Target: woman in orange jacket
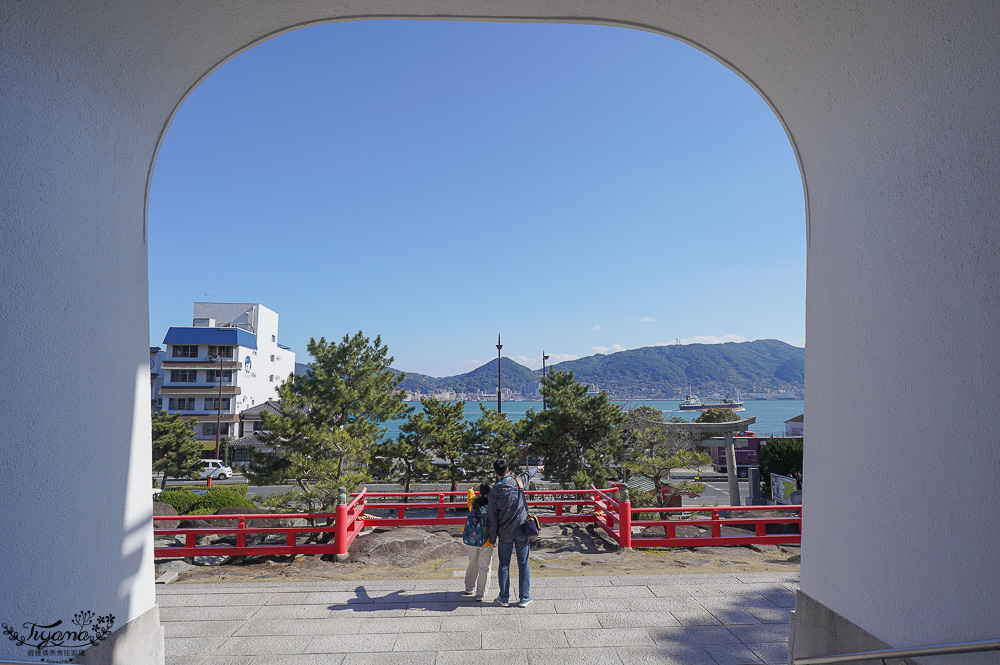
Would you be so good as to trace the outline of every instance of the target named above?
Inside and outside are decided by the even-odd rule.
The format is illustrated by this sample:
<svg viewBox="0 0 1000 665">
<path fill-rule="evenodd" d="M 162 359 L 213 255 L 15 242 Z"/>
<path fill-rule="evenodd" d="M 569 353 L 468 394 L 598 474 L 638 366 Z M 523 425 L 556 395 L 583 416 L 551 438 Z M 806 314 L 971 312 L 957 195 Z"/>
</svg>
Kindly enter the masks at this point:
<svg viewBox="0 0 1000 665">
<path fill-rule="evenodd" d="M 465 590 L 462 595 L 469 596 L 475 595 L 475 601 L 482 602 L 491 576 L 491 564 L 493 556 L 493 545 L 488 541 L 487 520 L 487 514 L 488 496 L 491 489 L 490 484 L 482 483 L 479 489 L 479 496 L 470 486 L 467 496 L 467 500 L 470 512 L 470 518 L 478 517 L 478 527 L 482 533 L 482 537 L 476 538 L 477 534 L 465 533 L 463 539 L 467 543 L 469 561 L 465 577 Z M 481 545 L 468 543 L 483 540 Z"/>
</svg>

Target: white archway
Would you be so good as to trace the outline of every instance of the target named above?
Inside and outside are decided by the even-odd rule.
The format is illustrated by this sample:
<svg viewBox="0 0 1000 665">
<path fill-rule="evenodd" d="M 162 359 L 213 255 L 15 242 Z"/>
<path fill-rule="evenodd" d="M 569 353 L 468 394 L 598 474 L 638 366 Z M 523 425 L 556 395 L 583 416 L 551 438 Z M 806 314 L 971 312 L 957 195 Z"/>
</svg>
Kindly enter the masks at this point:
<svg viewBox="0 0 1000 665">
<path fill-rule="evenodd" d="M 3 287 L 0 328 L 6 349 L 0 371 L 3 449 L 9 460 L 0 477 L 10 496 L 4 511 L 2 621 L 30 621 L 85 609 L 116 614 L 115 662 L 156 662 L 157 654 L 143 646 L 158 631 L 152 581 L 149 481 L 145 196 L 157 146 L 175 110 L 199 80 L 235 54 L 279 32 L 321 21 L 390 18 L 417 18 L 592 23 L 633 27 L 675 36 L 715 56 L 761 91 L 787 128 L 804 174 L 809 221 L 807 318 L 810 439 L 801 596 L 794 626 L 797 652 L 881 642 L 896 646 L 990 638 L 1000 601 L 985 580 L 997 579 L 996 459 L 987 418 L 1000 384 L 995 340 L 1000 329 L 1000 225 L 997 39 L 1000 5 L 941 6 L 930 2 L 873 5 L 630 1 L 615 4 L 516 0 L 491 4 L 489 16 L 472 0 L 344 2 L 333 6 L 323 0 L 164 5 L 154 0 L 108 0 L 99 4 L 52 9 L 31 2 L 5 6 L 0 36 L 6 55 L 0 74 L 4 111 L 0 127 L 0 283 Z M 964 520 L 961 566 L 947 538 L 927 534 L 928 526 L 945 525 L 956 510 Z M 949 417 L 927 420 L 926 408 L 952 397 Z M 19 657 L 9 642 L 0 648 L 0 658 Z"/>
</svg>

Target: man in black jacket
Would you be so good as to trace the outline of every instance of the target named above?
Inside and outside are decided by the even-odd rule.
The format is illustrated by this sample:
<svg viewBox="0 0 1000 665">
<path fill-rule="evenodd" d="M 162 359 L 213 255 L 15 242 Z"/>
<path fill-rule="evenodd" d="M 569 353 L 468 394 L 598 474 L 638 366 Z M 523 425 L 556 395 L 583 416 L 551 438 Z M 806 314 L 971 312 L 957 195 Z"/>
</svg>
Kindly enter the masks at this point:
<svg viewBox="0 0 1000 665">
<path fill-rule="evenodd" d="M 524 523 L 527 517 L 527 507 L 523 492 L 535 472 L 544 471 L 544 465 L 529 469 L 516 477 L 510 473 L 506 459 L 494 462 L 494 470 L 498 479 L 489 494 L 488 511 L 488 525 L 490 542 L 494 543 L 498 551 L 498 572 L 499 594 L 495 602 L 504 607 L 509 606 L 509 570 L 512 551 L 516 551 L 519 576 L 519 607 L 526 607 L 532 600 L 530 593 L 530 572 L 528 566 L 529 540 L 524 531 Z"/>
</svg>

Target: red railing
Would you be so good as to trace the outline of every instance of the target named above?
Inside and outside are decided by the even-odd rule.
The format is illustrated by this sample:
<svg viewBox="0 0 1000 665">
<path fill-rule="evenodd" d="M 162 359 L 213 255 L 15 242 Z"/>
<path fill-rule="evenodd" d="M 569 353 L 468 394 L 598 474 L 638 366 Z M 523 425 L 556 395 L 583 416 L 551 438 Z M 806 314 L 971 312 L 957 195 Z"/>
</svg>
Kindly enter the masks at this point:
<svg viewBox="0 0 1000 665">
<path fill-rule="evenodd" d="M 154 548 L 154 557 L 233 556 L 311 554 L 332 554 L 345 558 L 349 547 L 368 521 L 381 526 L 427 526 L 464 524 L 466 516 L 461 514 L 446 515 L 446 511 L 466 510 L 466 492 L 374 493 L 364 489 L 338 505 L 335 513 L 201 515 L 197 516 L 154 516 L 154 522 L 195 521 L 209 523 L 213 521 L 237 521 L 237 526 L 203 526 L 180 528 L 154 528 L 155 536 L 183 536 L 183 544 Z M 585 490 L 527 490 L 528 506 L 543 524 L 562 523 L 597 523 L 620 547 L 692 547 L 713 545 L 796 544 L 801 541 L 801 506 L 697 507 L 667 508 L 633 507 L 617 486 L 599 490 L 594 486 Z M 327 524 L 312 526 L 250 527 L 247 522 L 265 520 L 286 520 L 295 518 L 325 520 Z M 198 538 L 207 535 L 235 536 L 235 544 L 216 544 L 198 545 Z M 632 527 L 664 527 L 665 537 L 632 536 Z M 247 545 L 248 536 L 282 534 L 285 541 Z M 771 524 L 794 524 L 798 533 L 769 534 L 766 527 Z M 706 528 L 711 535 L 677 536 L 679 526 Z M 297 543 L 300 535 L 316 535 L 318 540 L 330 532 L 334 535 L 329 542 Z M 755 517 L 754 513 L 762 511 L 790 511 L 786 517 Z M 709 513 L 710 517 L 670 519 L 699 513 Z M 658 514 L 662 519 L 634 519 L 645 514 Z M 722 527 L 736 527 L 739 532 L 723 534 Z M 423 509 L 424 515 L 406 514 Z M 373 514 L 384 511 L 391 513 L 385 516 Z"/>
<path fill-rule="evenodd" d="M 655 520 L 631 519 L 631 527 L 664 527 L 665 537 L 630 536 L 630 547 L 678 547 L 765 544 L 797 544 L 801 542 L 801 506 L 737 506 L 725 507 L 630 508 L 631 515 L 655 513 L 665 517 Z M 708 528 L 710 536 L 677 536 L 678 526 L 692 526 L 698 528 Z M 797 533 L 767 533 L 768 524 L 784 524 L 795 525 Z M 753 517 L 754 512 L 778 510 L 797 513 L 782 517 Z M 709 518 L 669 519 L 671 515 L 680 515 L 685 513 L 711 513 Z M 737 533 L 722 534 L 723 526 L 738 529 Z"/>
</svg>

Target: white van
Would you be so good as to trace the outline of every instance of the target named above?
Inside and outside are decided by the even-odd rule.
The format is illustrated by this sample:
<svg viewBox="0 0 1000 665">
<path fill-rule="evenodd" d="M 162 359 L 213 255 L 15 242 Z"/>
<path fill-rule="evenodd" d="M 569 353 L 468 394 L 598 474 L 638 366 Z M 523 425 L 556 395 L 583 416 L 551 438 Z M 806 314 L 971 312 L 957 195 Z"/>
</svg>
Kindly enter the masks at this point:
<svg viewBox="0 0 1000 665">
<path fill-rule="evenodd" d="M 202 467 L 199 474 L 200 479 L 205 479 L 210 477 L 216 480 L 225 480 L 233 475 L 231 467 L 224 465 L 220 459 L 201 459 Z"/>
</svg>

